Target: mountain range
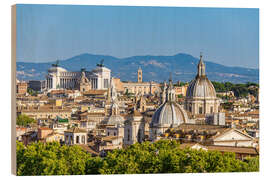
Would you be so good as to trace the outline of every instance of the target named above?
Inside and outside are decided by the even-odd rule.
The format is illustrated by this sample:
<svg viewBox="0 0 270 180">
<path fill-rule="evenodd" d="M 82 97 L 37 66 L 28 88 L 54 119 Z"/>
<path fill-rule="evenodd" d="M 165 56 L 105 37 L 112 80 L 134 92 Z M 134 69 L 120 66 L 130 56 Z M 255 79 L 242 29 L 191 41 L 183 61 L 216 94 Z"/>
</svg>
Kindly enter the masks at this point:
<svg viewBox="0 0 270 180">
<path fill-rule="evenodd" d="M 104 59 L 104 66 L 112 70 L 112 77 L 118 77 L 123 81 L 137 81 L 137 70 L 140 66 L 143 71 L 143 80 L 148 81 L 152 80 L 157 82 L 161 82 L 168 79 L 171 73 L 174 82 L 179 81 L 188 82 L 194 78 L 197 72 L 197 66 L 199 59 L 188 54 L 181 53 L 171 56 L 153 56 L 149 55 L 143 56 L 135 56 L 124 58 L 117 58 L 112 56 L 102 55 L 97 55 L 85 53 L 68 59 L 59 61 L 59 65 L 69 71 L 79 71 L 84 67 L 88 72 L 95 68 L 97 63 Z M 206 67 L 206 72 L 209 79 L 213 81 L 238 83 L 253 82 L 259 83 L 259 69 L 246 68 L 242 67 L 230 67 L 204 60 Z M 48 70 L 51 66 L 52 62 L 41 63 L 25 62 L 17 62 L 17 79 L 22 80 L 44 80 Z"/>
</svg>

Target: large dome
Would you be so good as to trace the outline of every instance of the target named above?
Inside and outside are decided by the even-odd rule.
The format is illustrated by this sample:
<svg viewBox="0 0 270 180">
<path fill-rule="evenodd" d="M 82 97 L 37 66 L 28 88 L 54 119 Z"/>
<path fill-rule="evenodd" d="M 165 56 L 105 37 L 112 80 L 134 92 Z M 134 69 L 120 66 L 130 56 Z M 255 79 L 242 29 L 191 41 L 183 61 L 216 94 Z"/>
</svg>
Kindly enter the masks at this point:
<svg viewBox="0 0 270 180">
<path fill-rule="evenodd" d="M 216 92 L 214 87 L 210 80 L 205 76 L 197 76 L 189 85 L 186 93 L 186 97 L 189 98 L 195 98 L 197 97 L 202 98 L 216 98 Z"/>
<path fill-rule="evenodd" d="M 164 103 L 156 110 L 156 111 L 153 116 L 152 119 L 151 125 L 154 126 L 163 126 L 161 127 L 168 126 L 173 126 L 171 127 L 177 126 L 183 123 L 188 123 L 188 118 L 187 114 L 183 108 L 178 104 L 176 102 L 172 102 L 168 101 Z"/>
<path fill-rule="evenodd" d="M 220 102 L 218 98 L 216 96 L 216 92 L 214 87 L 210 80 L 208 80 L 208 79 L 205 72 L 205 65 L 202 59 L 202 53 L 200 56 L 200 60 L 197 67 L 197 74 L 194 80 L 191 81 L 187 89 L 186 94 L 185 105 L 185 109 L 191 113 L 192 115 L 205 114 L 209 114 L 218 113 L 219 109 Z"/>
<path fill-rule="evenodd" d="M 186 95 L 187 98 L 216 98 L 216 94 L 215 89 L 212 83 L 208 79 L 205 72 L 205 65 L 202 59 L 202 53 L 200 56 L 200 60 L 197 67 L 197 75 L 195 79 L 191 81 L 187 90 Z"/>
</svg>

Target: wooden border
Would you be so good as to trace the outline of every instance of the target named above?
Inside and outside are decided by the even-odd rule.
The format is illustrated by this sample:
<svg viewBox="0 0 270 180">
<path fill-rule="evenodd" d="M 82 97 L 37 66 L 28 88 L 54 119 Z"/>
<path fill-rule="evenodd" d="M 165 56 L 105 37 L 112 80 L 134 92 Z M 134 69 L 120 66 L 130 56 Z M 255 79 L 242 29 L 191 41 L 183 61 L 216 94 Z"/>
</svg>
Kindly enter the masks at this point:
<svg viewBox="0 0 270 180">
<path fill-rule="evenodd" d="M 16 5 L 12 5 L 11 8 L 11 173 L 15 175 L 16 175 Z"/>
</svg>

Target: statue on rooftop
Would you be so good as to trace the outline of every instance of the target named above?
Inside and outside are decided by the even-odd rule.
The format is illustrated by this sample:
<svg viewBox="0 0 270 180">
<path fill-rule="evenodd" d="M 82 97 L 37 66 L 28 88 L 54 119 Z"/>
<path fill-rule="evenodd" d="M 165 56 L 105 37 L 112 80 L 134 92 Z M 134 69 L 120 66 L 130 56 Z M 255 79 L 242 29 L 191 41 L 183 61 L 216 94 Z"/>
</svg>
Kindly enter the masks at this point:
<svg viewBox="0 0 270 180">
<path fill-rule="evenodd" d="M 103 65 L 104 61 L 104 59 L 103 59 L 100 61 L 101 62 L 96 65 L 99 67 L 104 67 L 104 63 Z"/>
</svg>

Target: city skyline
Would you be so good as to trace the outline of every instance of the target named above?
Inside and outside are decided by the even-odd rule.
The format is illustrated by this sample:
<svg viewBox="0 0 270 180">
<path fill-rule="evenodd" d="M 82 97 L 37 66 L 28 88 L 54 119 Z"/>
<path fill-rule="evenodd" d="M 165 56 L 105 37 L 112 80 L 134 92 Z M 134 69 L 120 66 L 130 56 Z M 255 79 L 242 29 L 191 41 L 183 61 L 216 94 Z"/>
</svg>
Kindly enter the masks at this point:
<svg viewBox="0 0 270 180">
<path fill-rule="evenodd" d="M 47 5 L 17 5 L 17 28 L 21 30 L 17 32 L 17 61 L 30 62 L 50 62 L 59 59 L 67 59 L 80 54 L 86 53 L 108 55 L 114 56 L 118 58 L 141 55 L 174 55 L 180 53 L 186 53 L 195 57 L 199 57 L 199 52 L 203 51 L 206 60 L 228 66 L 237 66 L 251 68 L 259 68 L 259 9 L 217 8 L 191 8 L 169 7 L 145 7 L 89 6 Z"/>
</svg>

